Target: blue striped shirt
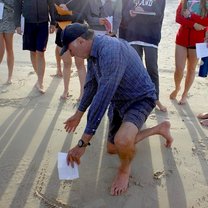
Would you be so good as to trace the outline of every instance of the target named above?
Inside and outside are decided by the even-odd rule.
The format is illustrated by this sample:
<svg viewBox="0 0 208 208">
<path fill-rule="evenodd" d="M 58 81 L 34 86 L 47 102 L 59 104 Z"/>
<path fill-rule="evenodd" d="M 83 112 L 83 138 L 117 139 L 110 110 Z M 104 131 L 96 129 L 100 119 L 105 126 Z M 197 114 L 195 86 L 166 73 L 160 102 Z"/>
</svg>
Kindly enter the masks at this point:
<svg viewBox="0 0 208 208">
<path fill-rule="evenodd" d="M 83 97 L 77 110 L 84 112 L 90 106 L 87 117 L 87 124 L 84 132 L 91 135 L 95 133 L 98 126 L 109 105 L 110 104 L 119 111 L 122 116 L 126 110 L 133 102 L 141 100 L 145 98 L 156 99 L 154 83 L 153 84 L 137 53 L 127 42 L 120 39 L 114 38 L 105 35 L 103 36 L 95 36 L 93 40 L 90 56 L 87 67 L 87 74 Z"/>
</svg>

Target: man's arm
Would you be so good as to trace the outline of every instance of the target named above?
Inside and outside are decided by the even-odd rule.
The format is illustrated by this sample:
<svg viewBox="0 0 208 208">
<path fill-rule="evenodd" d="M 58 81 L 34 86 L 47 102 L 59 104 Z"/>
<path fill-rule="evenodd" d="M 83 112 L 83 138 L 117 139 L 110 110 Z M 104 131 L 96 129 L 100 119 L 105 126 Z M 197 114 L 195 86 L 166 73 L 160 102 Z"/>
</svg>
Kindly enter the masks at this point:
<svg viewBox="0 0 208 208">
<path fill-rule="evenodd" d="M 84 91 L 83 96 L 80 102 L 78 109 L 73 116 L 69 117 L 64 123 L 65 125 L 65 129 L 69 134 L 69 132 L 73 132 L 77 129 L 76 128 L 80 122 L 81 119 L 84 113 L 91 103 L 94 96 L 97 90 L 97 83 L 94 74 L 94 70 L 92 69 L 90 69 L 92 60 L 88 60 L 88 67 L 89 69 L 87 71 L 86 82 Z"/>
<path fill-rule="evenodd" d="M 88 1 L 87 4 L 85 11 L 85 15 L 87 23 L 91 26 L 98 25 L 100 25 L 100 21 L 99 14 L 95 15 L 95 13 L 92 17 L 92 12 L 95 12 L 90 10 L 94 8 L 95 10 L 97 7 L 97 5 L 90 5 L 93 3 L 90 1 Z"/>
<path fill-rule="evenodd" d="M 87 124 L 84 133 L 87 134 L 91 135 L 95 134 L 96 131 L 101 121 L 103 116 L 115 93 L 125 72 L 126 65 L 124 61 L 125 59 L 126 58 L 122 57 L 122 53 L 117 52 L 121 49 L 119 48 L 114 48 L 106 45 L 105 49 L 102 50 L 102 54 L 100 54 L 99 63 L 101 70 L 102 75 L 99 81 L 98 86 L 97 92 L 93 99 L 88 112 L 87 119 Z"/>
<path fill-rule="evenodd" d="M 49 11 L 50 17 L 50 25 L 56 26 L 55 25 L 55 13 L 54 9 L 55 9 L 54 5 L 54 1 L 52 0 L 48 0 Z"/>
<path fill-rule="evenodd" d="M 92 67 L 93 61 L 94 60 L 90 59 L 88 61 L 87 69 L 88 67 L 87 72 L 86 79 L 84 88 L 84 92 L 78 108 L 79 111 L 85 112 L 87 108 L 88 108 L 91 103 L 93 98 L 97 91 L 98 84 L 95 77 L 93 68 Z"/>
<path fill-rule="evenodd" d="M 157 0 L 155 3 L 154 10 L 156 14 L 156 16 L 160 17 L 160 18 L 164 16 L 164 12 L 166 3 L 166 0 Z"/>
<path fill-rule="evenodd" d="M 22 4 L 23 4 L 22 0 L 15 0 L 14 3 L 14 17 L 15 25 L 16 29 L 18 27 L 20 27 L 21 21 L 22 8 Z"/>
</svg>

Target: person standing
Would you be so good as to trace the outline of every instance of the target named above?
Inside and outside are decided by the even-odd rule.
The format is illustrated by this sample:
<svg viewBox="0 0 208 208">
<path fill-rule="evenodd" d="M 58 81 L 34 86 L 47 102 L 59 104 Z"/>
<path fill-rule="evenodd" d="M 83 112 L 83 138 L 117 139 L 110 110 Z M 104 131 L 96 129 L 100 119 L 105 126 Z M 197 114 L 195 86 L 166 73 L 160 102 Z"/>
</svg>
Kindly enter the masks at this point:
<svg viewBox="0 0 208 208">
<path fill-rule="evenodd" d="M 200 122 L 202 125 L 208 127 L 208 112 L 206 112 L 198 114 L 197 118 L 200 119 L 202 119 Z M 208 46 L 208 26 L 205 34 L 204 42 L 205 41 L 207 44 L 207 48 Z"/>
<path fill-rule="evenodd" d="M 187 99 L 188 93 L 193 83 L 195 77 L 195 73 L 196 67 L 198 60 L 196 54 L 196 43 L 200 43 L 204 42 L 205 32 L 206 34 L 206 28 L 208 25 L 208 2 L 205 0 L 193 1 L 195 0 L 181 0 L 176 12 L 176 22 L 180 24 L 180 28 L 179 29 L 176 36 L 175 57 L 175 67 L 174 78 L 175 88 L 170 95 L 170 99 L 176 99 L 177 95 L 180 90 L 184 72 L 185 65 L 187 69 L 184 89 L 181 98 L 178 103 L 178 104 L 182 105 L 186 103 Z"/>
<path fill-rule="evenodd" d="M 108 153 L 113 154 L 118 154 L 120 161 L 120 165 L 116 176 L 111 187 L 111 194 L 115 196 L 120 195 L 127 191 L 132 162 L 135 155 L 135 145 L 140 141 L 152 135 L 158 134 L 164 137 L 166 141 L 166 147 L 171 147 L 173 139 L 170 133 L 170 123 L 165 121 L 151 128 L 141 130 L 142 127 L 155 105 L 156 95 L 154 86 L 136 51 L 125 41 L 114 37 L 110 37 L 106 35 L 94 35 L 94 31 L 82 24 L 75 23 L 66 27 L 63 32 L 63 47 L 61 53 L 62 54 L 69 50 L 72 56 L 77 56 L 83 58 L 87 58 L 88 64 L 86 82 L 83 96 L 77 110 L 74 115 L 70 117 L 64 122 L 66 131 L 71 132 L 75 131 L 88 107 L 87 123 L 83 134 L 77 145 L 68 151 L 67 159 L 67 163 L 74 165 L 74 162 L 80 164 L 80 158 L 85 152 L 86 148 L 94 135 L 108 107 L 109 125 L 109 130 L 107 146 Z"/>
<path fill-rule="evenodd" d="M 8 77 L 6 83 L 6 84 L 10 84 L 12 83 L 12 79 L 14 63 L 13 41 L 13 36 L 15 31 L 14 16 L 14 0 L 0 0 L 0 3 L 3 4 L 3 14 L 1 19 L 0 20 L 0 63 L 1 65 L 4 55 L 6 49 L 7 57 Z"/>
<path fill-rule="evenodd" d="M 108 34 L 108 35 L 113 36 L 117 35 L 121 20 L 122 1 L 120 0 L 88 0 L 88 3 L 86 11 L 86 20 L 92 30 L 93 29 L 95 32 L 95 34 L 101 34 L 99 35 L 105 34 L 103 35 Z M 112 28 L 110 29 L 106 29 L 108 28 L 109 20 L 107 20 L 107 17 L 111 17 L 112 23 Z"/>
<path fill-rule="evenodd" d="M 30 50 L 30 56 L 33 68 L 37 75 L 38 79 L 36 85 L 37 89 L 42 93 L 45 93 L 43 82 L 45 70 L 45 57 L 44 53 L 46 49 L 48 40 L 49 30 L 52 34 L 55 30 L 54 4 L 54 0 L 14 0 L 15 10 L 15 23 L 16 29 L 18 34 L 22 34 L 21 27 L 20 28 L 21 22 L 21 16 L 22 14 L 25 20 L 23 38 L 23 50 Z M 48 24 L 50 18 L 50 27 L 48 30 Z"/>
<path fill-rule="evenodd" d="M 120 32 L 119 37 L 124 39 L 128 41 L 135 49 L 139 55 L 142 60 L 145 55 L 145 65 L 153 83 L 155 84 L 157 99 L 156 104 L 160 110 L 166 112 L 167 108 L 160 102 L 159 97 L 159 83 L 158 60 L 158 46 L 161 39 L 161 31 L 163 20 L 166 1 L 164 0 L 131 0 L 129 1 L 123 0 L 123 5 L 122 14 L 122 22 L 120 26 Z"/>
<path fill-rule="evenodd" d="M 69 92 L 68 92 L 71 73 L 72 59 L 72 58 L 69 52 L 67 52 L 61 56 L 59 55 L 62 47 L 61 36 L 61 34 L 66 25 L 76 22 L 83 23 L 84 19 L 85 1 L 81 0 L 74 0 L 70 1 L 66 0 L 55 0 L 56 8 L 59 7 L 58 9 L 55 9 L 55 20 L 57 21 L 56 36 L 56 41 L 55 39 L 56 46 L 55 53 L 57 65 L 57 74 L 62 74 L 61 65 L 61 58 L 63 61 L 63 73 L 64 87 L 64 91 L 60 98 L 64 100 L 68 98 L 69 94 Z M 84 59 L 82 59 L 78 57 L 74 57 L 75 63 L 77 70 L 80 83 L 80 94 L 78 100 L 77 98 L 78 102 L 81 98 L 83 94 L 84 86 L 86 75 L 86 69 L 84 63 Z M 59 11 L 60 9 L 61 7 L 61 11 Z"/>
</svg>

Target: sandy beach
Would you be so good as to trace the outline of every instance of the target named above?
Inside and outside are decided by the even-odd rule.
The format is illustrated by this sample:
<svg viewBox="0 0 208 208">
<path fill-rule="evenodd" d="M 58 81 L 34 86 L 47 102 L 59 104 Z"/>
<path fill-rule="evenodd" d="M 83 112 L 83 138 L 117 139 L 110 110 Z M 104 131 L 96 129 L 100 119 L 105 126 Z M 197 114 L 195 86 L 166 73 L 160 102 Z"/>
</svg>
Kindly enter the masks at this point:
<svg viewBox="0 0 208 208">
<path fill-rule="evenodd" d="M 164 148 L 164 139 L 158 136 L 154 136 L 143 141 L 137 145 L 137 153 L 133 162 L 128 192 L 120 196 L 114 197 L 109 194 L 110 187 L 116 173 L 119 162 L 118 157 L 106 154 L 106 141 L 108 121 L 107 116 L 104 117 L 91 144 L 87 149 L 79 167 L 79 179 L 71 181 L 62 181 L 58 180 L 57 158 L 58 152 L 66 152 L 78 142 L 86 125 L 86 115 L 75 133 L 66 134 L 63 123 L 76 109 L 77 105 L 76 100 L 79 95 L 79 82 L 74 64 L 70 86 L 70 99 L 62 102 L 59 98 L 63 90 L 63 79 L 53 78 L 49 75 L 56 73 L 54 34 L 50 36 L 46 56 L 46 68 L 45 81 L 46 93 L 42 96 L 34 87 L 37 76 L 33 74 L 28 51 L 22 51 L 22 43 L 21 36 L 14 34 L 15 65 L 12 85 L 3 85 L 7 77 L 6 57 L 0 67 L 0 208 L 43 208 L 47 207 L 58 208 L 208 208 L 208 128 L 202 127 L 195 115 L 199 113 L 208 111 L 208 79 L 198 77 L 198 68 L 196 74 L 196 79 L 189 94 L 188 103 L 182 106 L 178 105 L 176 101 L 170 101 L 169 96 L 174 85 L 173 81 L 175 36 L 178 26 L 175 22 L 175 11 L 179 0 L 167 0 L 161 42 L 159 48 L 159 61 L 161 101 L 168 109 L 167 113 L 161 112 L 156 109 L 152 112 L 144 126 L 144 128 L 153 126 L 165 120 L 171 121 L 171 133 L 174 138 L 174 142 L 171 149 Z"/>
</svg>

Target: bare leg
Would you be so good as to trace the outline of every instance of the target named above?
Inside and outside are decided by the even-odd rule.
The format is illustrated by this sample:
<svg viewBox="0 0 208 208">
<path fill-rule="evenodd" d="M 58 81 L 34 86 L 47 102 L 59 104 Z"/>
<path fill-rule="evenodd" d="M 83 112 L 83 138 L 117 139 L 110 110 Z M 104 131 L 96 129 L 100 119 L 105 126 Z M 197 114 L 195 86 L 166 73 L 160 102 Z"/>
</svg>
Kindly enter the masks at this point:
<svg viewBox="0 0 208 208">
<path fill-rule="evenodd" d="M 145 129 L 140 131 L 137 135 L 135 140 L 135 144 L 152 135 L 157 134 L 163 136 L 166 140 L 166 144 L 164 145 L 168 148 L 169 146 L 170 148 L 173 141 L 173 139 L 170 133 L 170 122 L 166 121 L 163 122 L 151 128 Z M 109 142 L 107 144 L 107 150 L 109 154 L 117 154 L 117 153 L 115 145 Z"/>
<path fill-rule="evenodd" d="M 126 123 L 122 123 L 122 124 L 115 136 L 115 147 L 120 160 L 120 166 L 118 170 L 117 174 L 112 184 L 111 189 L 111 195 L 115 196 L 120 195 L 126 191 L 128 187 L 129 177 L 131 169 L 131 162 L 135 154 L 135 138 L 138 132 L 138 128 L 133 124 L 129 122 L 124 122 Z"/>
<path fill-rule="evenodd" d="M 37 56 L 36 52 L 32 51 L 30 51 L 30 57 L 33 68 L 35 73 L 37 74 Z"/>
<path fill-rule="evenodd" d="M 45 92 L 43 84 L 43 80 L 45 72 L 45 61 L 44 52 L 37 51 L 36 53 L 37 55 L 37 68 L 38 82 L 36 83 L 36 87 L 37 87 L 40 93 L 44 94 Z"/>
<path fill-rule="evenodd" d="M 180 87 L 183 76 L 185 66 L 186 62 L 187 54 L 187 49 L 184 47 L 177 45 L 176 44 L 175 53 L 175 64 L 176 66 L 174 74 L 174 78 L 175 88 L 170 95 L 170 99 L 176 99 L 176 97 L 181 87 Z"/>
<path fill-rule="evenodd" d="M 7 60 L 8 74 L 8 78 L 6 83 L 9 84 L 13 83 L 12 82 L 12 77 L 14 64 L 14 60 L 13 45 L 13 33 L 5 33 L 4 36 L 6 49 L 7 55 Z"/>
<path fill-rule="evenodd" d="M 131 167 L 131 162 L 134 156 L 135 152 L 135 144 L 150 136 L 157 134 L 158 134 L 162 136 L 166 139 L 166 147 L 171 147 L 171 145 L 173 141 L 173 139 L 170 133 L 170 123 L 167 121 L 165 121 L 160 124 L 151 128 L 146 129 L 139 132 L 138 131 L 137 127 L 133 124 L 128 122 L 123 123 L 120 128 L 115 137 L 115 145 L 111 144 L 110 146 L 108 142 L 108 152 L 118 154 L 121 164 L 118 170 L 117 176 L 115 178 L 111 188 L 111 194 L 114 195 L 119 195 L 123 193 L 127 190 L 128 186 L 129 178 Z"/>
<path fill-rule="evenodd" d="M 71 72 L 72 59 L 70 54 L 67 50 L 67 52 L 65 52 L 61 58 L 62 58 L 63 62 L 63 75 L 64 87 L 64 91 L 60 98 L 65 100 L 66 98 L 67 100 L 69 88 L 69 84 L 70 80 Z M 59 49 L 60 51 L 60 48 Z"/>
<path fill-rule="evenodd" d="M 165 112 L 167 112 L 167 108 L 163 105 L 162 104 L 158 99 L 156 102 L 156 104 L 160 111 Z"/>
<path fill-rule="evenodd" d="M 84 63 L 84 59 L 78 58 L 79 57 L 74 57 L 75 59 L 75 64 L 77 68 L 79 80 L 80 82 L 80 94 L 78 100 L 80 100 L 81 99 L 83 94 L 85 81 L 86 77 L 86 69 Z"/>
<path fill-rule="evenodd" d="M 59 54 L 60 52 L 60 50 L 58 46 L 56 46 L 55 50 L 55 54 L 56 60 L 57 70 L 55 75 L 51 75 L 52 77 L 56 76 L 54 77 L 62 78 L 63 74 L 62 76 L 61 63 L 61 58 Z"/>
<path fill-rule="evenodd" d="M 182 105 L 186 103 L 186 98 L 187 100 L 188 93 L 193 83 L 195 76 L 195 71 L 198 60 L 196 56 L 196 49 L 188 49 L 188 55 L 187 68 L 187 72 L 185 82 L 185 86 L 184 91 L 182 95 L 181 99 L 178 104 Z"/>
<path fill-rule="evenodd" d="M 1 65 L 4 56 L 5 50 L 5 45 L 4 34 L 2 33 L 0 33 L 0 63 Z"/>
<path fill-rule="evenodd" d="M 135 143 L 137 143 L 148 137 L 152 135 L 156 135 L 157 134 L 165 138 L 166 142 L 165 147 L 170 148 L 172 144 L 173 140 L 173 139 L 170 133 L 170 122 L 166 121 L 163 122 L 151 128 L 145 129 L 141 131 L 138 133 L 136 138 Z"/>
</svg>

